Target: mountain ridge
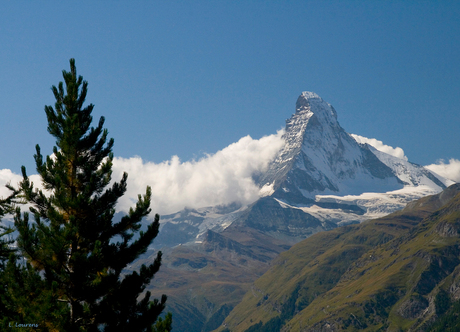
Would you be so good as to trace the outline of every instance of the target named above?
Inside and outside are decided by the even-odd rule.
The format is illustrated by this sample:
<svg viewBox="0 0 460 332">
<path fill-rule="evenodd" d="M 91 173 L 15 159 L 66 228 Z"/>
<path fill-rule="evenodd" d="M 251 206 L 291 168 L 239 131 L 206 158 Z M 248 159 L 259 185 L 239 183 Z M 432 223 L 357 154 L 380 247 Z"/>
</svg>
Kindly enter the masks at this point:
<svg viewBox="0 0 460 332">
<path fill-rule="evenodd" d="M 177 318 L 173 324 L 175 329 L 202 332 L 207 332 L 217 328 L 225 317 L 241 300 L 244 294 L 251 290 L 252 282 L 271 268 L 273 259 L 292 246 L 313 235 L 328 230 L 333 233 L 340 226 L 359 224 L 366 220 L 383 216 L 403 208 L 407 203 L 424 196 L 437 193 L 447 186 L 448 181 L 427 171 L 423 167 L 386 154 L 367 144 L 359 143 L 339 125 L 335 109 L 314 93 L 303 92 L 296 102 L 296 113 L 286 121 L 286 129 L 283 136 L 285 145 L 269 165 L 266 172 L 257 175 L 255 181 L 260 187 L 260 198 L 249 205 L 233 204 L 229 205 L 188 209 L 163 217 L 159 234 L 152 249 L 164 251 L 164 267 L 159 273 L 160 287 L 151 288 L 152 294 L 170 294 L 169 308 Z M 348 255 L 353 258 L 362 251 L 352 251 Z M 414 227 L 410 220 L 406 220 L 405 228 Z M 377 192 L 365 191 L 373 189 Z"/>
<path fill-rule="evenodd" d="M 340 126 L 335 109 L 315 93 L 303 92 L 296 101 L 296 111 L 291 118 L 286 121 L 286 128 L 284 136 L 286 144 L 270 164 L 268 170 L 258 179 L 262 195 L 270 195 L 290 203 L 309 203 L 318 194 L 360 194 L 364 192 L 384 192 L 402 189 L 404 185 L 418 185 L 411 177 L 412 173 L 418 173 L 415 179 L 426 177 L 423 182 L 441 190 L 446 187 L 444 183 L 433 176 L 421 166 L 404 161 L 398 162 L 396 157 L 390 156 L 366 144 L 360 144 Z M 409 175 L 400 180 L 400 175 Z M 400 165 L 404 165 L 402 171 Z"/>
<path fill-rule="evenodd" d="M 441 313 L 434 303 L 437 296 L 448 296 L 451 302 L 460 299 L 460 258 L 460 225 L 458 219 L 460 208 L 460 184 L 454 184 L 439 194 L 425 197 L 407 205 L 404 209 L 387 216 L 360 224 L 342 227 L 326 232 L 318 233 L 294 246 L 274 260 L 270 269 L 255 282 L 241 303 L 237 305 L 217 331 L 322 331 L 335 331 L 350 330 L 374 331 L 380 329 L 390 331 L 425 331 Z"/>
<path fill-rule="evenodd" d="M 303 219 L 312 221 L 318 219 L 320 223 L 330 221 L 340 225 L 359 222 L 387 214 L 401 208 L 411 200 L 439 192 L 452 182 L 437 175 L 421 166 L 385 153 L 365 143 L 359 143 L 339 125 L 335 109 L 314 92 L 303 92 L 297 100 L 295 113 L 286 122 L 286 128 L 283 137 L 285 144 L 263 174 L 256 176 L 256 182 L 260 188 L 260 199 L 246 207 L 233 202 L 225 212 L 223 207 L 211 207 L 196 209 L 186 209 L 174 214 L 164 216 L 161 231 L 155 247 L 159 248 L 163 245 L 171 246 L 187 243 L 199 242 L 208 229 L 217 232 L 221 232 L 234 223 L 242 225 L 251 213 L 251 209 L 260 207 L 266 196 L 276 200 L 265 200 L 272 208 L 279 209 L 272 202 L 276 201 L 283 208 L 294 209 L 293 214 L 304 213 Z M 308 230 L 299 230 L 299 234 L 293 236 L 292 242 L 298 241 L 301 234 L 313 234 Z M 316 231 L 331 229 L 327 226 Z"/>
</svg>

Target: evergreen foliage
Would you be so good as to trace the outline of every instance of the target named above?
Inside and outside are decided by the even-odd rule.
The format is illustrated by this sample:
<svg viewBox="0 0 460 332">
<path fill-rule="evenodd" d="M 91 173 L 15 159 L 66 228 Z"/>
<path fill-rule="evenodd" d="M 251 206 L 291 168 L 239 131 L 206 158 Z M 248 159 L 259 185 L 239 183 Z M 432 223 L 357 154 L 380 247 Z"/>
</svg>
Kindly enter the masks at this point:
<svg viewBox="0 0 460 332">
<path fill-rule="evenodd" d="M 5 268 L 5 262 L 14 251 L 10 245 L 15 241 L 9 236 L 14 231 L 11 228 L 0 225 L 0 274 Z M 4 199 L 0 197 L 0 222 L 5 214 L 11 213 L 14 209 L 13 207 L 19 192 L 9 185 L 5 186 L 12 191 L 11 195 Z"/>
<path fill-rule="evenodd" d="M 159 216 L 155 215 L 154 220 L 145 231 L 141 231 L 141 220 L 150 213 L 151 188 L 147 187 L 145 195 L 139 195 L 137 204 L 118 222 L 113 221 L 117 200 L 125 193 L 127 185 L 127 173 L 123 174 L 121 181 L 111 184 L 113 139 L 108 139 L 108 130 L 103 128 L 105 117 L 101 117 L 96 127 L 91 127 L 93 104 L 84 107 L 88 83 L 76 73 L 75 60 L 70 59 L 70 72 L 63 71 L 64 83 L 51 87 L 56 99 L 54 110 L 50 105 L 45 107 L 48 123 L 48 132 L 56 138 L 56 145 L 53 149 L 53 155 L 44 159 L 38 144 L 34 156 L 38 173 L 41 178 L 43 190 L 36 189 L 22 166 L 23 180 L 19 186 L 26 202 L 30 204 L 34 222 L 29 222 L 29 213 L 22 213 L 17 208 L 15 216 L 15 225 L 19 233 L 17 245 L 27 262 L 21 265 L 12 258 L 7 267 L 11 284 L 8 291 L 15 298 L 16 310 L 22 321 L 39 324 L 39 330 L 80 331 L 151 331 L 166 302 L 166 296 L 152 301 L 149 292 L 143 292 L 161 266 L 161 251 L 150 265 L 142 265 L 139 271 L 128 273 L 125 268 L 147 250 L 159 231 Z M 170 326 L 171 316 L 167 317 L 161 324 Z"/>
<path fill-rule="evenodd" d="M 14 242 L 12 235 L 14 229 L 0 225 L 0 327 L 3 321 L 6 322 L 15 314 L 10 310 L 12 302 L 13 301 L 8 292 L 8 281 L 6 269 L 9 258 L 14 260 L 16 256 L 16 250 L 11 246 Z M 11 213 L 14 209 L 13 207 L 16 202 L 16 198 L 19 193 L 9 185 L 5 186 L 12 191 L 11 195 L 5 199 L 0 199 L 0 222 L 5 214 Z"/>
<path fill-rule="evenodd" d="M 10 246 L 14 241 L 14 240 L 10 238 L 10 235 L 13 231 L 13 229 L 0 225 L 0 272 L 4 271 L 6 262 L 9 257 L 14 251 Z M 0 221 L 1 219 L 1 213 L 0 215 Z"/>
<path fill-rule="evenodd" d="M 167 313 L 164 320 L 160 317 L 158 319 L 154 326 L 152 328 L 151 332 L 170 332 L 172 329 L 172 315 L 169 311 L 169 313 Z"/>
</svg>

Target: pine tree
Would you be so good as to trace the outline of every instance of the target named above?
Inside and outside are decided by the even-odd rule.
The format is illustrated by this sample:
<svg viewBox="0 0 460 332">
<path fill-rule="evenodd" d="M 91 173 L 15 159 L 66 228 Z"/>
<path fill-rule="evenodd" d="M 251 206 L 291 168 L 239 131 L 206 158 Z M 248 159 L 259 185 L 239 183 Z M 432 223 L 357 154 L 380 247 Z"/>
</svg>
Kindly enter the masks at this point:
<svg viewBox="0 0 460 332">
<path fill-rule="evenodd" d="M 10 255 L 14 252 L 10 246 L 14 242 L 8 237 L 12 230 L 0 224 L 0 322 L 5 316 L 9 316 L 8 311 L 8 305 L 10 302 L 9 298 L 7 295 L 7 285 L 5 275 L 5 270 L 6 262 Z M 5 213 L 6 207 L 5 200 L 0 199 L 0 222 Z M 8 320 L 8 317 L 5 319 Z"/>
<path fill-rule="evenodd" d="M 14 312 L 10 310 L 13 302 L 8 290 L 9 285 L 6 271 L 8 262 L 9 259 L 14 260 L 17 258 L 16 251 L 12 246 L 14 243 L 14 239 L 12 236 L 14 229 L 0 224 L 0 326 L 7 324 L 10 319 L 14 316 Z M 5 186 L 13 191 L 10 196 L 4 199 L 0 197 L 0 222 L 5 215 L 10 213 L 14 210 L 14 206 L 18 193 L 9 185 Z"/>
<path fill-rule="evenodd" d="M 15 241 L 8 236 L 14 231 L 10 227 L 6 227 L 0 223 L 0 272 L 4 270 L 6 260 L 9 258 L 10 254 L 14 252 L 10 245 Z M 12 193 L 9 197 L 5 198 L 0 198 L 0 222 L 4 216 L 12 211 L 13 207 L 14 201 L 18 193 L 10 186 L 8 185 L 6 187 L 14 191 Z"/>
<path fill-rule="evenodd" d="M 35 189 L 22 166 L 23 180 L 20 185 L 26 202 L 30 203 L 34 221 L 29 223 L 29 213 L 16 212 L 15 225 L 19 233 L 17 245 L 26 260 L 30 278 L 36 284 L 42 283 L 42 291 L 34 295 L 38 300 L 20 304 L 30 307 L 30 312 L 47 305 L 47 313 L 40 317 L 40 327 L 45 330 L 86 331 L 149 331 L 164 308 L 167 296 L 162 296 L 161 300 L 150 300 L 150 292 L 143 292 L 161 266 L 161 251 L 150 265 L 142 265 L 139 272 L 127 273 L 124 269 L 147 250 L 159 231 L 159 216 L 155 215 L 154 221 L 150 223 L 145 231 L 141 231 L 141 220 L 150 213 L 151 188 L 147 187 L 145 195 L 139 195 L 137 204 L 118 222 L 113 221 L 117 201 L 125 193 L 127 185 L 127 173 L 123 174 L 121 180 L 110 185 L 113 157 L 112 148 L 115 141 L 107 139 L 108 131 L 103 128 L 104 117 L 100 118 L 98 125 L 91 128 L 93 104 L 84 107 L 88 83 L 76 73 L 75 60 L 70 59 L 70 72 L 62 71 L 65 85 L 61 82 L 52 88 L 56 101 L 54 110 L 50 105 L 45 107 L 49 133 L 56 138 L 56 145 L 53 149 L 53 155 L 44 159 L 37 144 L 34 159 L 44 190 Z"/>
</svg>

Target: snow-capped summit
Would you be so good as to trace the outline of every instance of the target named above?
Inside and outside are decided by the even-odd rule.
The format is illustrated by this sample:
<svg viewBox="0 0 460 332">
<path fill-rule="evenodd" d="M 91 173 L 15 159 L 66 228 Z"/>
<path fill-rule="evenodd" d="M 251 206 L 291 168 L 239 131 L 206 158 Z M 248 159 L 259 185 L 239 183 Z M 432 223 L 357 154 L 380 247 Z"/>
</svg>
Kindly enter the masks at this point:
<svg viewBox="0 0 460 332">
<path fill-rule="evenodd" d="M 366 143 L 360 143 L 339 125 L 337 113 L 332 106 L 316 94 L 311 92 L 303 92 L 297 100 L 295 113 L 285 122 L 284 145 L 270 164 L 266 172 L 258 176 L 257 182 L 260 187 L 260 199 L 246 206 L 234 205 L 227 207 L 210 207 L 194 210 L 186 209 L 176 214 L 163 217 L 163 226 L 157 244 L 176 245 L 180 243 L 201 243 L 208 229 L 214 232 L 236 234 L 245 233 L 247 229 L 254 229 L 258 232 L 291 245 L 314 233 L 340 226 L 382 216 L 403 208 L 410 201 L 428 195 L 438 193 L 452 183 L 423 167 L 381 151 Z"/>
<path fill-rule="evenodd" d="M 311 107 L 315 110 L 314 115 L 325 118 L 328 122 L 332 124 L 336 124 L 337 120 L 337 114 L 334 108 L 330 104 L 326 102 L 319 96 L 315 93 L 306 91 L 301 93 L 297 100 L 296 105 L 296 113 L 313 113 Z"/>
<path fill-rule="evenodd" d="M 317 194 L 350 195 L 355 195 L 367 192 L 374 192 L 381 193 L 401 189 L 405 186 L 423 184 L 443 189 L 445 185 L 423 167 L 405 162 L 404 171 L 401 170 L 401 163 L 390 162 L 385 153 L 378 151 L 366 144 L 360 144 L 340 126 L 335 109 L 316 94 L 312 92 L 303 92 L 299 97 L 296 103 L 296 112 L 286 122 L 286 128 L 284 136 L 285 144 L 265 174 L 260 177 L 259 182 L 262 196 L 270 195 L 289 203 L 311 203 Z"/>
</svg>

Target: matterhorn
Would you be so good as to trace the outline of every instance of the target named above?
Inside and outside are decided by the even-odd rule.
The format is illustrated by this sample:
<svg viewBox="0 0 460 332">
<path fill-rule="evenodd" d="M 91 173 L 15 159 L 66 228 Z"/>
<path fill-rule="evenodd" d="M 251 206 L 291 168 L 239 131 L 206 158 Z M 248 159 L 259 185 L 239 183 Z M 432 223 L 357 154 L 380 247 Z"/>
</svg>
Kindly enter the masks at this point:
<svg viewBox="0 0 460 332">
<path fill-rule="evenodd" d="M 260 189 L 260 196 L 253 204 L 245 205 L 236 202 L 230 205 L 185 209 L 174 214 L 163 216 L 159 235 L 155 240 L 153 250 L 161 249 L 164 253 L 164 261 L 156 283 L 163 286 L 151 290 L 153 295 L 169 293 L 169 310 L 173 312 L 177 330 L 204 331 L 211 325 L 217 327 L 234 306 L 241 301 L 245 292 L 250 297 L 259 292 L 252 283 L 271 267 L 273 258 L 297 243 L 316 233 L 383 216 L 403 208 L 407 203 L 424 196 L 437 193 L 453 183 L 421 166 L 383 152 L 368 144 L 359 142 L 339 125 L 336 109 L 313 92 L 303 92 L 298 98 L 294 114 L 287 120 L 283 138 L 284 144 L 263 174 L 254 174 L 254 180 Z"/>
<path fill-rule="evenodd" d="M 438 193 L 453 182 L 440 176 L 421 166 L 383 152 L 366 143 L 360 143 L 340 126 L 336 110 L 314 92 L 303 92 L 297 99 L 294 114 L 287 120 L 283 137 L 284 145 L 264 173 L 254 177 L 260 188 L 260 199 L 248 206 L 242 206 L 236 203 L 229 206 L 205 207 L 198 209 L 188 209 L 163 217 L 163 230 L 160 234 L 158 244 L 170 246 L 190 242 L 201 242 L 207 231 L 220 233 L 229 228 L 233 230 L 249 227 L 292 244 L 316 232 L 351 223 L 358 223 L 368 219 L 382 216 L 402 208 L 410 201 L 431 194 Z"/>
<path fill-rule="evenodd" d="M 295 114 L 286 121 L 285 145 L 271 164 L 268 170 L 259 180 L 262 187 L 261 194 L 272 196 L 291 203 L 312 203 L 317 195 L 324 195 L 328 194 L 340 196 L 351 195 L 359 195 L 363 193 L 380 193 L 398 190 L 407 187 L 416 187 L 422 185 L 436 192 L 444 189 L 449 181 L 435 174 L 421 166 L 414 164 L 379 151 L 367 144 L 360 144 L 338 124 L 336 110 L 316 94 L 311 92 L 302 92 L 297 101 Z"/>
</svg>

